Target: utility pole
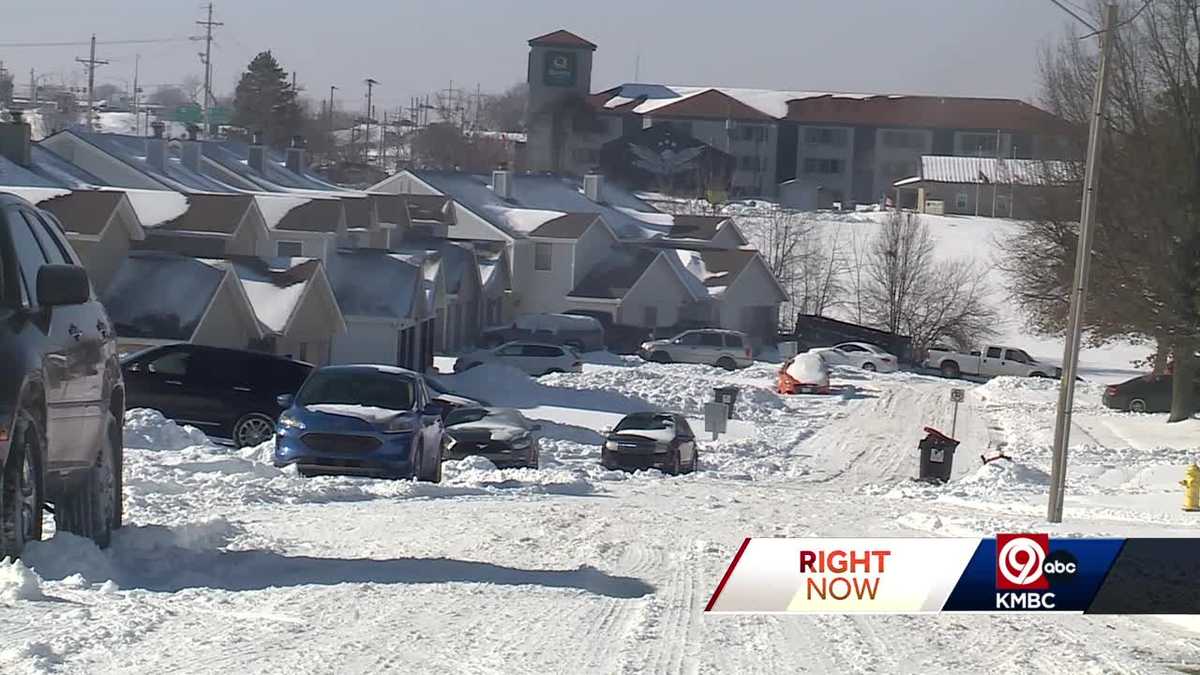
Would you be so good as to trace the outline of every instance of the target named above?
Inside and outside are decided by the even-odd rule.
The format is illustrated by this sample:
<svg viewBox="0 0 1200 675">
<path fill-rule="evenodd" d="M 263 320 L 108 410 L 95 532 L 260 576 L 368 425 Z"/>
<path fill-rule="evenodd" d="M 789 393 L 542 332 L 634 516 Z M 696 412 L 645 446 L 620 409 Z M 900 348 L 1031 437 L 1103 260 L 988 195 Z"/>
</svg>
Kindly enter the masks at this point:
<svg viewBox="0 0 1200 675">
<path fill-rule="evenodd" d="M 138 124 L 139 90 L 139 85 L 138 81 L 139 77 L 140 54 L 135 54 L 135 69 L 133 79 L 133 91 L 132 111 L 135 123 L 135 134 L 140 135 L 140 128 Z"/>
<path fill-rule="evenodd" d="M 335 85 L 331 85 L 328 106 L 328 121 L 329 145 L 328 152 L 330 161 L 334 155 L 337 145 L 334 133 L 334 93 L 337 88 Z"/>
<path fill-rule="evenodd" d="M 37 92 L 35 71 L 32 67 L 30 70 L 30 92 L 29 97 L 32 105 L 36 106 L 38 101 Z"/>
<path fill-rule="evenodd" d="M 108 64 L 108 61 L 96 60 L 96 38 L 94 33 L 90 41 L 90 54 L 88 59 L 76 58 L 76 61 L 86 65 L 88 73 L 87 104 L 86 115 L 86 127 L 89 131 L 93 130 L 94 81 L 95 70 L 97 66 Z"/>
<path fill-rule="evenodd" d="M 1065 346 L 1054 437 L 1048 509 L 1048 521 L 1056 524 L 1062 522 L 1068 447 L 1076 376 L 1089 270 L 1094 229 L 1098 175 L 1098 161 L 1101 150 L 1103 117 L 1108 86 L 1108 73 L 1113 42 L 1116 37 L 1118 6 L 1110 3 L 1106 6 L 1104 28 L 1099 34 L 1101 41 L 1101 56 L 1092 105 L 1077 254 Z"/>
<path fill-rule="evenodd" d="M 210 110 L 212 73 L 211 56 L 211 50 L 213 39 L 213 28 L 225 25 L 213 20 L 214 5 L 210 2 L 207 6 L 207 20 L 196 21 L 196 24 L 205 26 L 205 36 L 201 39 L 205 40 L 205 51 L 201 56 L 205 69 L 203 102 L 203 116 L 204 132 L 207 136 L 211 131 L 211 115 Z"/>
<path fill-rule="evenodd" d="M 992 191 L 992 203 L 991 216 L 993 219 L 996 215 L 997 196 L 999 185 L 996 180 L 999 176 L 999 172 L 997 172 L 996 176 L 993 176 Z M 997 128 L 996 135 L 996 163 L 998 166 L 1001 162 L 1001 131 Z"/>
<path fill-rule="evenodd" d="M 367 84 L 367 103 L 366 124 L 364 148 L 364 163 L 369 164 L 369 149 L 371 145 L 370 133 L 372 108 L 372 99 L 373 87 L 380 83 L 372 78 L 369 77 L 363 81 Z"/>
</svg>

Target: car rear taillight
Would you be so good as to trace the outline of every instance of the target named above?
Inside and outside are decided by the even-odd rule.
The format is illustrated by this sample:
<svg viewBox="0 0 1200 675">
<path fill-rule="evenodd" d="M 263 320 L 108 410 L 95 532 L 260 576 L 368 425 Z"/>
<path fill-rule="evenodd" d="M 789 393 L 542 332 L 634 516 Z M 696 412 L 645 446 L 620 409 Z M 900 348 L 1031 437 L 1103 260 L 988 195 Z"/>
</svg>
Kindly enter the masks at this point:
<svg viewBox="0 0 1200 675">
<path fill-rule="evenodd" d="M 1109 385 L 1111 386 L 1106 386 L 1105 393 L 1106 396 L 1114 397 L 1118 395 L 1118 387 Z"/>
<path fill-rule="evenodd" d="M 880 360 L 885 363 L 891 363 L 892 359 L 889 357 L 882 357 Z"/>
<path fill-rule="evenodd" d="M 752 351 L 748 346 L 745 350 L 745 357 L 747 358 L 751 358 L 752 356 Z"/>
</svg>

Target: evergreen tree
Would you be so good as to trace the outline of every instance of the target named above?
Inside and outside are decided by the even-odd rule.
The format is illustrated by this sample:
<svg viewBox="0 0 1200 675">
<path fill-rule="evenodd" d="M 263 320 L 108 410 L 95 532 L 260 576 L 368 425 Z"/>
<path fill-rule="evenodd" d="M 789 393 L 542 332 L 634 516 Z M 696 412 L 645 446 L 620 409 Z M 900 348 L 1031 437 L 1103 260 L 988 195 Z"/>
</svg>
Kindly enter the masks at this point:
<svg viewBox="0 0 1200 675">
<path fill-rule="evenodd" d="M 13 79 L 11 74 L 5 70 L 0 70 L 0 104 L 7 105 L 11 103 L 13 92 Z"/>
<path fill-rule="evenodd" d="M 302 113 L 295 91 L 289 82 L 285 71 L 269 51 L 264 51 L 254 57 L 241 77 L 236 88 L 232 123 L 245 129 L 250 133 L 262 132 L 266 143 L 278 147 L 286 146 L 292 135 L 299 133 L 302 127 Z"/>
</svg>

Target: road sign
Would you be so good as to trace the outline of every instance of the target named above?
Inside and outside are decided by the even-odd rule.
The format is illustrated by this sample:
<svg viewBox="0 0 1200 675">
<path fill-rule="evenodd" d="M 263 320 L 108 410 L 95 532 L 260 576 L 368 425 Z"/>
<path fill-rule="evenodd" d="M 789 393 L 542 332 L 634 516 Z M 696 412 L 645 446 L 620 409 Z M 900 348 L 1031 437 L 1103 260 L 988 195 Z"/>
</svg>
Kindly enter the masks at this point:
<svg viewBox="0 0 1200 675">
<path fill-rule="evenodd" d="M 965 401 L 965 390 L 961 388 L 953 388 L 950 393 L 952 393 L 950 397 L 952 402 L 957 403 L 961 403 Z"/>
<path fill-rule="evenodd" d="M 177 106 L 171 114 L 170 119 L 177 122 L 186 123 L 200 123 L 203 118 L 203 112 L 201 106 L 194 104 L 187 104 L 185 105 Z"/>
<path fill-rule="evenodd" d="M 704 411 L 705 413 L 704 419 L 705 431 L 713 434 L 713 440 L 715 440 L 719 434 L 726 433 L 728 416 L 728 405 L 720 402 L 710 402 L 705 405 Z"/>
</svg>

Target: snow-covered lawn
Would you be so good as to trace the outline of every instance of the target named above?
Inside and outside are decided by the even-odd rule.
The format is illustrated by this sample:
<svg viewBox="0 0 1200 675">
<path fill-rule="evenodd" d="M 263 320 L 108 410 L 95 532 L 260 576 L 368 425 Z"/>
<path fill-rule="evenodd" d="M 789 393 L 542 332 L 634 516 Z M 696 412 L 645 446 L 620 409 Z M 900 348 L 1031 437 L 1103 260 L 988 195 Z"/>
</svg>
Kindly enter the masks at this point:
<svg viewBox="0 0 1200 675">
<path fill-rule="evenodd" d="M 882 375 L 836 370 L 842 396 L 782 398 L 771 391 L 776 367 L 765 363 L 731 374 L 705 366 L 665 365 L 610 358 L 581 372 L 534 379 L 491 365 L 441 379 L 453 388 L 518 408 L 543 423 L 542 470 L 497 469 L 478 457 L 447 465 L 442 485 L 329 477 L 308 479 L 270 465 L 271 444 L 237 451 L 212 445 L 197 431 L 176 426 L 150 411 L 131 411 L 126 420 L 126 526 L 106 552 L 64 533 L 32 546 L 22 563 L 0 563 L 0 673 L 224 673 L 797 672 L 1171 672 L 1171 666 L 1200 664 L 1200 633 L 1154 617 L 915 616 L 706 616 L 700 611 L 744 536 L 987 536 L 999 531 L 1048 531 L 1057 535 L 1196 535 L 1200 518 L 1180 511 L 1182 467 L 1196 458 L 1200 427 L 1167 427 L 1160 417 L 1113 413 L 1098 406 L 1099 387 L 1080 387 L 1065 524 L 1051 527 L 1043 523 L 1055 387 L 1050 381 L 1001 379 L 975 386 L 905 373 Z M 697 431 L 713 386 L 731 382 L 743 388 L 730 435 L 701 445 L 701 471 L 686 477 L 608 472 L 598 465 L 601 432 L 627 412 L 665 406 L 693 418 Z M 916 444 L 926 424 L 950 431 L 952 385 L 969 388 L 955 432 L 962 441 L 952 482 L 941 488 L 915 483 Z M 1002 446 L 1013 461 L 981 465 L 979 455 Z"/>
</svg>

